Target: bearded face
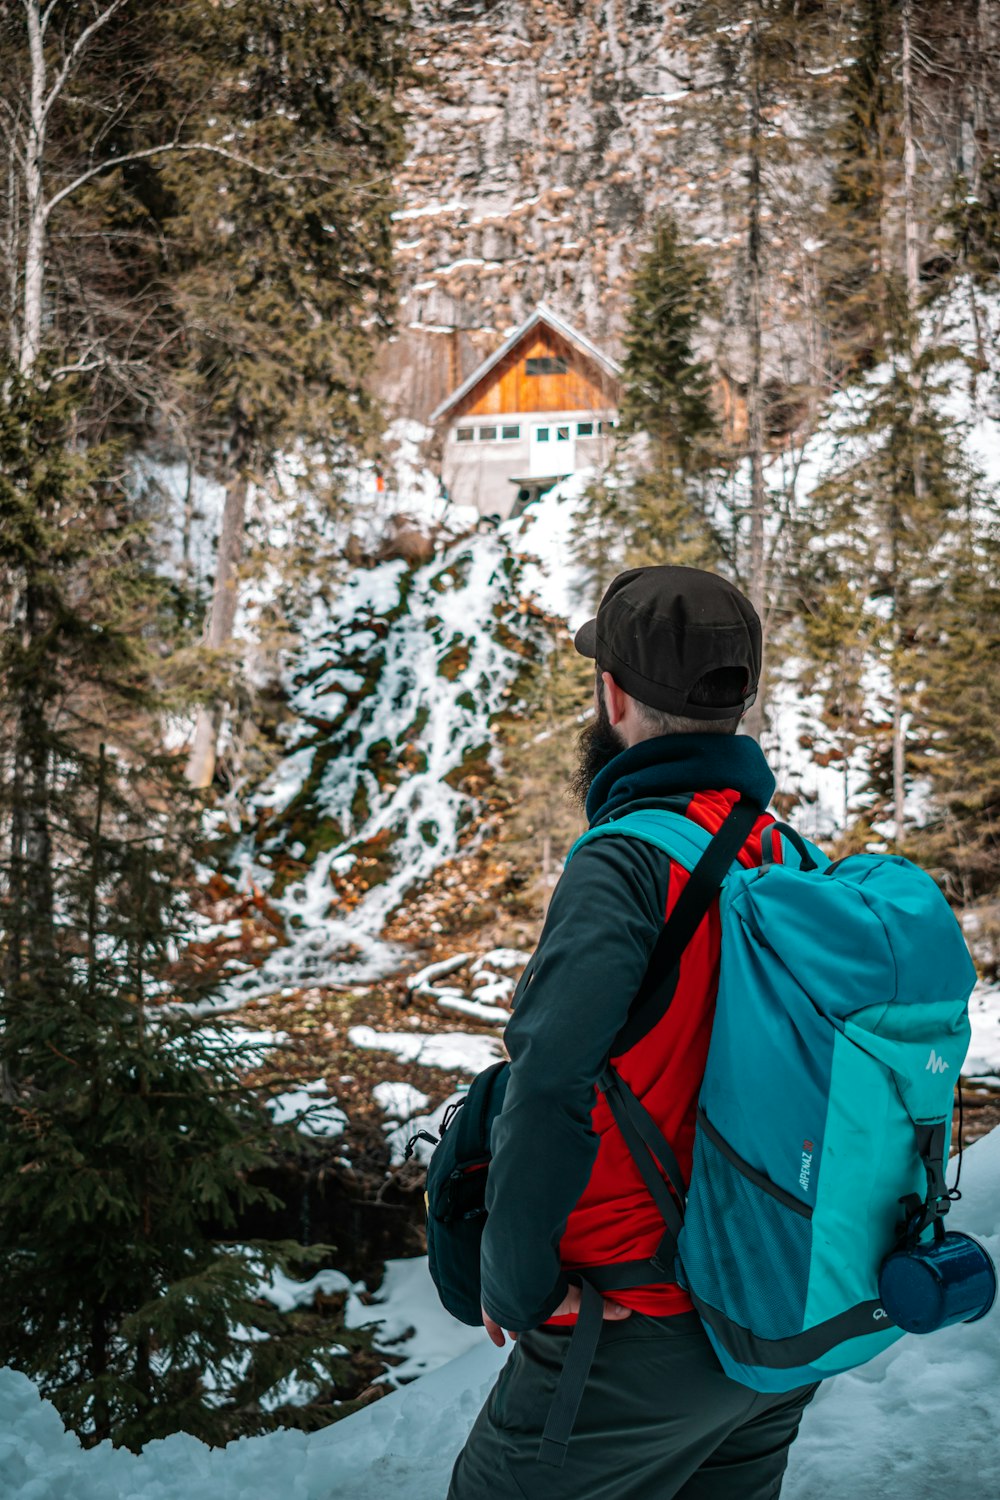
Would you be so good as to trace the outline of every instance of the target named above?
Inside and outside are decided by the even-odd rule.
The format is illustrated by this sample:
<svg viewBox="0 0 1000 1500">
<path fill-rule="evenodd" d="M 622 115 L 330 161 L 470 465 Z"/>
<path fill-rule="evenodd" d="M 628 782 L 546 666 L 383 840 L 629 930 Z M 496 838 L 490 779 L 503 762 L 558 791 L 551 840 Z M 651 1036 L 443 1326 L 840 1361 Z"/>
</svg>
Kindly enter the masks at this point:
<svg viewBox="0 0 1000 1500">
<path fill-rule="evenodd" d="M 570 783 L 570 793 L 581 809 L 585 809 L 586 798 L 593 780 L 603 768 L 626 748 L 626 743 L 610 722 L 607 711 L 603 681 L 598 676 L 596 689 L 597 703 L 595 719 L 584 727 L 579 736 L 577 766 Z"/>
</svg>

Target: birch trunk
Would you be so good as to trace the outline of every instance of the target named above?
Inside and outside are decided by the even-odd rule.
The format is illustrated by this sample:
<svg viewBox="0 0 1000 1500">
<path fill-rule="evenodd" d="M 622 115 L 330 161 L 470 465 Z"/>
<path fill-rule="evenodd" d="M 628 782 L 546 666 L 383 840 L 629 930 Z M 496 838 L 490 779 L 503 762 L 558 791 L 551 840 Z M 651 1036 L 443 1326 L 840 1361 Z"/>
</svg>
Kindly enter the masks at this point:
<svg viewBox="0 0 1000 1500">
<path fill-rule="evenodd" d="M 41 16 L 37 0 L 25 0 L 29 41 L 30 75 L 29 120 L 24 169 L 25 203 L 27 217 L 19 359 L 19 368 L 22 374 L 30 372 L 36 363 L 40 349 L 42 328 L 46 229 L 46 215 L 43 191 L 43 167 L 46 132 L 46 70 Z"/>
<path fill-rule="evenodd" d="M 905 269 L 908 308 L 911 318 L 915 318 L 919 297 L 919 248 L 915 201 L 916 181 L 916 153 L 913 120 L 912 24 L 912 0 L 903 0 L 901 8 L 903 150 L 904 184 Z M 912 347 L 916 347 L 917 337 L 915 330 L 912 335 Z"/>
</svg>

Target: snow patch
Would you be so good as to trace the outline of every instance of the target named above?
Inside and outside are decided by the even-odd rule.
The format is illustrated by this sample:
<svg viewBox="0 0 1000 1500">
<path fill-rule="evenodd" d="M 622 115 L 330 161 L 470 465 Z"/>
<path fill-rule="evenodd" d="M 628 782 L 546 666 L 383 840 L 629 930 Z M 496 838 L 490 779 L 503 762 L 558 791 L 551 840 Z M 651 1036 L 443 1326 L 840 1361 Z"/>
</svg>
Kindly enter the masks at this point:
<svg viewBox="0 0 1000 1500">
<path fill-rule="evenodd" d="M 500 1042 L 492 1037 L 463 1033 L 405 1033 L 377 1032 L 369 1026 L 356 1026 L 349 1030 L 347 1036 L 351 1045 L 365 1049 L 390 1051 L 406 1062 L 453 1071 L 479 1072 L 505 1056 Z"/>
<path fill-rule="evenodd" d="M 342 1134 L 348 1123 L 347 1115 L 332 1100 L 324 1097 L 328 1091 L 326 1081 L 321 1078 L 274 1097 L 266 1102 L 275 1125 L 294 1124 L 300 1133 L 311 1136 L 333 1138 Z"/>
</svg>

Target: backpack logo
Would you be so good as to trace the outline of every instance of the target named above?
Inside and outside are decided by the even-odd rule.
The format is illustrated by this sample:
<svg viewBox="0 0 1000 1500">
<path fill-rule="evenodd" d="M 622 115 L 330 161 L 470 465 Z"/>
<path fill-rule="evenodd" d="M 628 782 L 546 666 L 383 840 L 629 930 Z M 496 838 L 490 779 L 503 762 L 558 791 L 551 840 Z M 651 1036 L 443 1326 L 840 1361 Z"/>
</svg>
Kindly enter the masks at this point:
<svg viewBox="0 0 1000 1500">
<path fill-rule="evenodd" d="M 799 1177 L 799 1185 L 803 1192 L 808 1192 L 813 1156 L 813 1142 L 807 1139 L 803 1144 Z"/>
<path fill-rule="evenodd" d="M 943 1058 L 938 1056 L 932 1047 L 930 1054 L 925 1070 L 929 1070 L 936 1074 L 942 1073 L 948 1069 L 950 1065 Z"/>
<path fill-rule="evenodd" d="M 876 1321 L 888 1318 L 888 1314 L 884 1308 L 880 1306 L 873 1313 L 873 1320 Z"/>
</svg>

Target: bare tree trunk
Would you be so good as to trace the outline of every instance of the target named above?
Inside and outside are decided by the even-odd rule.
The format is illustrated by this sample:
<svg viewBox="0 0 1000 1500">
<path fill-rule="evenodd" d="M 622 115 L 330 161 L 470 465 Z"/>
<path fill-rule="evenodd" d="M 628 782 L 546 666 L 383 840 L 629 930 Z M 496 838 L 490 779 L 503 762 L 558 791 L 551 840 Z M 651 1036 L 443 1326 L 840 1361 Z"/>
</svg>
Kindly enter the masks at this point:
<svg viewBox="0 0 1000 1500">
<path fill-rule="evenodd" d="M 894 839 L 897 845 L 902 845 L 905 831 L 905 744 L 908 715 L 904 711 L 901 691 L 897 679 L 893 685 L 892 720 L 892 774 Z"/>
<path fill-rule="evenodd" d="M 33 369 L 40 350 L 42 325 L 46 227 L 46 209 L 43 193 L 43 165 L 46 131 L 46 72 L 42 23 L 37 0 L 25 0 L 29 41 L 30 71 L 30 115 L 24 169 L 27 224 L 19 366 L 23 374 Z"/>
<path fill-rule="evenodd" d="M 902 77 L 902 109 L 904 184 L 905 268 L 908 308 L 911 318 L 915 318 L 919 299 L 919 247 L 915 200 L 916 180 L 916 156 L 913 111 L 912 32 L 912 0 L 904 0 L 901 7 Z"/>
<path fill-rule="evenodd" d="M 100 881 L 102 825 L 107 779 L 106 744 L 102 741 L 100 745 L 97 774 L 97 797 L 91 845 L 91 864 L 88 894 L 87 931 L 87 988 L 88 996 L 91 1000 L 96 992 L 97 976 L 98 920 L 98 898 Z"/>
<path fill-rule="evenodd" d="M 39 977 L 43 977 L 52 955 L 54 910 L 50 814 L 51 756 L 45 710 L 35 676 L 28 673 L 20 688 L 17 714 L 26 780 L 23 871 L 25 909 L 30 915 L 31 938 L 29 960 Z M 37 639 L 42 629 L 40 604 L 30 586 L 27 591 L 25 619 L 25 636 L 27 643 Z"/>
<path fill-rule="evenodd" d="M 989 118 L 987 98 L 987 88 L 991 51 L 990 20 L 987 9 L 987 0 L 977 0 L 974 36 L 975 55 L 970 73 L 970 82 L 972 90 L 972 120 L 973 142 L 971 186 L 974 195 L 978 196 L 982 186 L 982 166 L 988 143 L 989 129 Z"/>
<path fill-rule="evenodd" d="M 916 209 L 916 156 L 913 114 L 912 0 L 904 0 L 901 7 L 902 111 L 904 183 L 904 252 L 911 395 L 910 413 L 913 498 L 918 511 L 925 497 L 925 475 L 919 432 L 921 393 L 919 307 L 919 245 Z M 902 614 L 904 602 L 897 558 L 894 554 L 892 589 L 893 626 L 892 639 L 892 777 L 894 834 L 897 844 L 902 842 L 905 829 L 906 733 L 909 715 L 905 714 L 900 679 L 904 647 Z M 893 526 L 893 549 L 895 554 L 902 519 L 894 509 Z"/>
<path fill-rule="evenodd" d="M 764 425 L 762 374 L 761 216 L 762 204 L 761 160 L 762 142 L 759 42 L 758 26 L 756 16 L 751 27 L 750 114 L 749 124 L 747 265 L 748 271 L 747 325 L 748 355 L 747 402 L 748 443 L 751 481 L 750 508 L 749 596 L 765 630 L 767 617 L 767 565 L 765 544 Z M 743 721 L 746 732 L 759 739 L 764 725 L 764 675 L 763 668 L 757 698 Z"/>
<path fill-rule="evenodd" d="M 986 0 L 978 0 L 972 41 L 974 50 L 969 69 L 969 85 L 971 93 L 971 117 L 972 135 L 970 184 L 973 196 L 979 198 L 982 186 L 982 167 L 988 144 L 989 131 L 987 105 L 987 89 L 989 73 L 990 37 Z M 967 275 L 968 297 L 976 348 L 976 358 L 970 370 L 970 388 L 973 401 L 977 400 L 979 375 L 988 369 L 988 360 L 973 275 Z"/>
<path fill-rule="evenodd" d="M 191 549 L 194 514 L 194 472 L 195 466 L 193 453 L 189 450 L 187 456 L 187 470 L 183 512 L 182 531 L 181 578 L 184 589 L 189 586 L 191 571 Z"/>
<path fill-rule="evenodd" d="M 19 179 L 15 154 L 11 149 L 8 161 L 7 202 L 7 238 L 4 251 L 7 275 L 7 303 L 9 311 L 9 320 L 7 332 L 7 346 L 11 362 L 15 365 L 19 363 L 20 347 L 19 287 L 18 224 L 20 201 Z"/>
<path fill-rule="evenodd" d="M 216 574 L 206 640 L 209 650 L 221 651 L 231 639 L 238 598 L 238 572 L 244 541 L 248 480 L 242 447 L 238 446 L 231 478 L 227 487 L 219 540 Z M 203 705 L 199 713 L 186 771 L 188 782 L 197 789 L 209 786 L 214 776 L 218 733 L 221 719 L 218 708 L 213 705 Z"/>
</svg>

